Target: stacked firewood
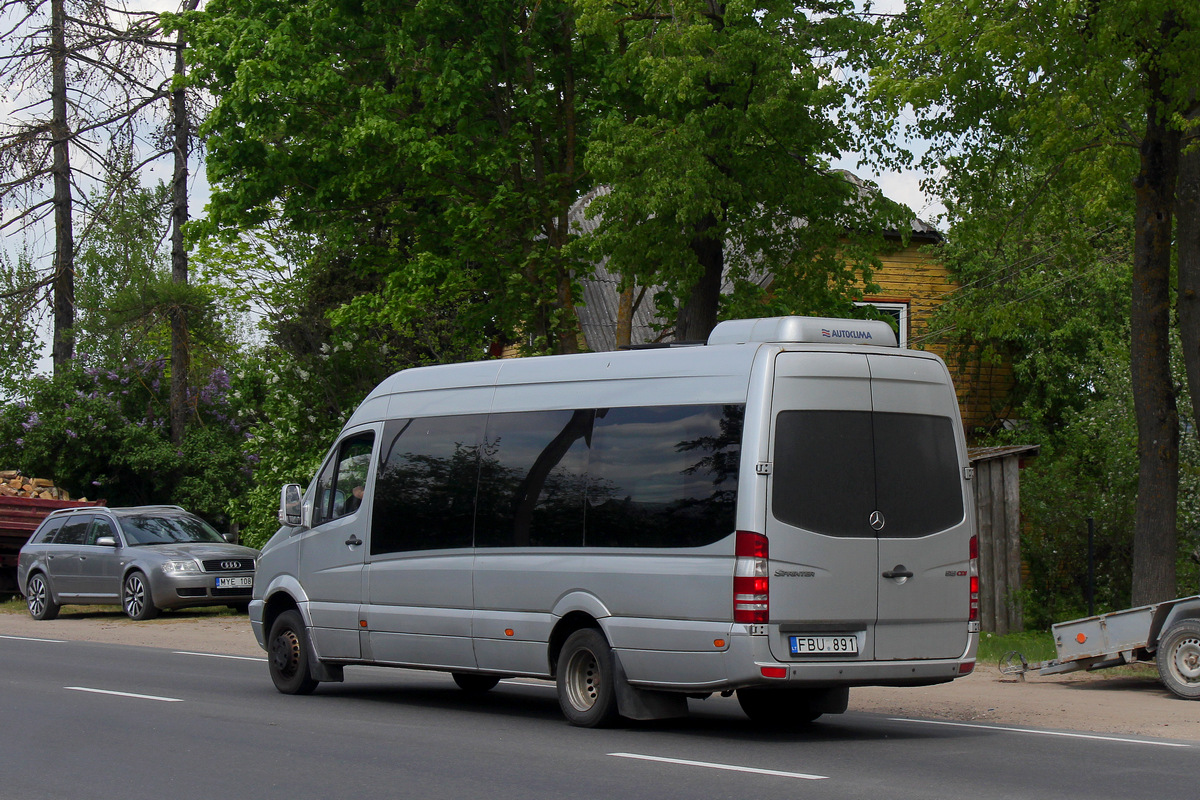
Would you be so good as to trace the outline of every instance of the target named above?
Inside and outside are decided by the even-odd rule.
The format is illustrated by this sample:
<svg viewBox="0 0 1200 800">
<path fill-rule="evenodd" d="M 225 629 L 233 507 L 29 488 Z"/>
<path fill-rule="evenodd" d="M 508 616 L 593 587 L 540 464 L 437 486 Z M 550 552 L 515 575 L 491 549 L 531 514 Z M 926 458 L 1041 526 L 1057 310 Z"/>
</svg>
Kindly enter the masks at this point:
<svg viewBox="0 0 1200 800">
<path fill-rule="evenodd" d="M 52 480 L 41 478 L 30 478 L 23 475 L 17 470 L 1 470 L 0 475 L 0 496 L 60 500 L 68 500 L 72 499 L 67 491 L 56 486 Z"/>
</svg>

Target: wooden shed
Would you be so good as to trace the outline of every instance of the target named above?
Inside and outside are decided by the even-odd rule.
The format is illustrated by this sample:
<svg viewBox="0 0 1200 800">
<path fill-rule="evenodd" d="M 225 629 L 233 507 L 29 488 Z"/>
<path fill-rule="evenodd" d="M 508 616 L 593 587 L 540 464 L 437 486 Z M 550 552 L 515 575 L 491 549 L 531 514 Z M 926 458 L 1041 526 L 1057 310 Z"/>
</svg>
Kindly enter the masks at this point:
<svg viewBox="0 0 1200 800">
<path fill-rule="evenodd" d="M 968 454 L 974 473 L 973 484 L 976 520 L 979 539 L 980 615 L 982 631 L 1002 634 L 1023 630 L 1023 618 L 1020 604 L 1021 572 L 1020 534 L 1021 526 L 1019 473 L 1025 459 L 1038 455 L 1039 445 L 972 448 Z"/>
</svg>

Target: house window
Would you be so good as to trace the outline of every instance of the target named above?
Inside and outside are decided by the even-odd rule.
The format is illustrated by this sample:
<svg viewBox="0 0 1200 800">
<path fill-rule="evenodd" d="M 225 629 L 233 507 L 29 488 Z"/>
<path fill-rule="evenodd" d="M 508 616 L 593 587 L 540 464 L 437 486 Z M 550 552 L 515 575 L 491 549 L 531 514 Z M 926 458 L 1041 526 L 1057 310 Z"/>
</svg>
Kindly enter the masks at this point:
<svg viewBox="0 0 1200 800">
<path fill-rule="evenodd" d="M 905 302 L 873 301 L 856 302 L 857 306 L 872 306 L 882 314 L 894 319 L 897 329 L 899 347 L 904 348 L 908 347 L 909 313 L 909 305 Z"/>
</svg>

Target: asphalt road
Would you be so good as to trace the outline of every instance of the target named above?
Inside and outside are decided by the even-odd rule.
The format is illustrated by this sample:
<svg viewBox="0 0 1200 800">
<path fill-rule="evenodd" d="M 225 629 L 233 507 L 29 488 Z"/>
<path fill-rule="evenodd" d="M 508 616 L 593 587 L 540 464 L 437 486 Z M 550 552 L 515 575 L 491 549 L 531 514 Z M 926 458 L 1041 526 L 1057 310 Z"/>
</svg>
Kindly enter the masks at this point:
<svg viewBox="0 0 1200 800">
<path fill-rule="evenodd" d="M 734 699 L 691 700 L 692 716 L 685 720 L 590 731 L 569 727 L 560 716 L 552 685 L 536 682 L 506 682 L 482 697 L 458 691 L 447 674 L 349 667 L 345 684 L 324 684 L 309 698 L 277 694 L 261 658 L 211 656 L 129 646 L 0 637 L 0 762 L 0 800 L 168 798 L 172 800 L 350 798 L 587 798 L 876 798 L 890 800 L 913 798 L 1191 798 L 1200 796 L 1200 746 L 1193 742 L 902 719 L 860 713 L 829 717 L 791 733 L 762 731 L 744 718 Z"/>
</svg>

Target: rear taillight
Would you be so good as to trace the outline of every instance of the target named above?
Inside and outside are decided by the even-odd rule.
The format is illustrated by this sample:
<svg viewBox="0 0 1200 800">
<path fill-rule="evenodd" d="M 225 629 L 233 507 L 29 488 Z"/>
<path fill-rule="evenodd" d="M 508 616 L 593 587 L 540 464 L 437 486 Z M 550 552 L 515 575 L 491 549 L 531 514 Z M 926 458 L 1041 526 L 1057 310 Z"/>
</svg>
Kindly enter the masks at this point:
<svg viewBox="0 0 1200 800">
<path fill-rule="evenodd" d="M 970 539 L 969 550 L 969 621 L 976 623 L 979 619 L 979 606 L 980 602 L 979 587 L 979 573 L 978 564 L 979 552 L 978 537 L 973 535 Z"/>
<path fill-rule="evenodd" d="M 734 621 L 741 623 L 767 623 L 769 619 L 769 569 L 768 540 L 763 534 L 740 531 L 736 533 L 735 553 L 736 557 L 733 592 Z"/>
</svg>

